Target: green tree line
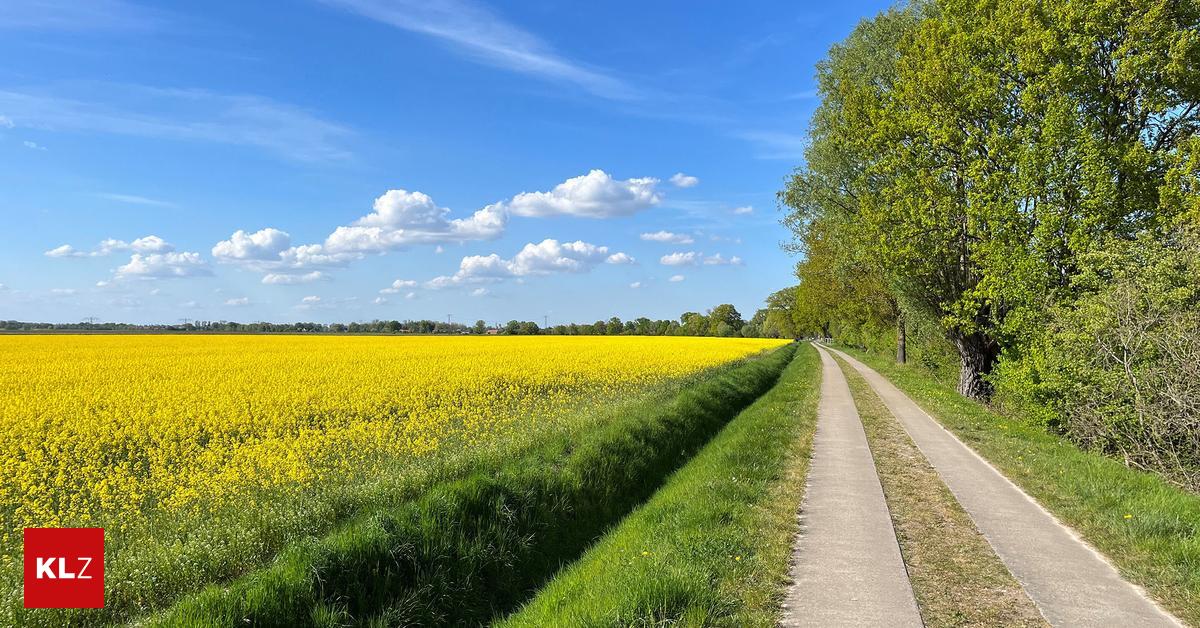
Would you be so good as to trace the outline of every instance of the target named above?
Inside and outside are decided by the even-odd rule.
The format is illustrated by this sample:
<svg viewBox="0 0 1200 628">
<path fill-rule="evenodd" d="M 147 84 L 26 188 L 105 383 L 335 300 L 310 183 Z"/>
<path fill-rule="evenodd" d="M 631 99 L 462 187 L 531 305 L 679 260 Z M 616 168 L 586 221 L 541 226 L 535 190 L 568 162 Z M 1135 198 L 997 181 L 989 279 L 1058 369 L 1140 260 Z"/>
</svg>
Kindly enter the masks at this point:
<svg viewBox="0 0 1200 628">
<path fill-rule="evenodd" d="M 910 353 L 933 366 L 953 359 L 960 394 L 1011 406 L 1085 444 L 1198 486 L 1200 463 L 1200 323 L 1200 242 L 1195 235 L 1200 208 L 1200 4 L 1173 0 L 926 1 L 900 6 L 864 21 L 816 68 L 821 103 L 811 119 L 805 162 L 788 180 L 779 197 L 794 237 L 788 247 L 802 255 L 792 313 L 797 333 L 827 336 L 878 350 L 894 345 L 902 362 Z"/>
</svg>

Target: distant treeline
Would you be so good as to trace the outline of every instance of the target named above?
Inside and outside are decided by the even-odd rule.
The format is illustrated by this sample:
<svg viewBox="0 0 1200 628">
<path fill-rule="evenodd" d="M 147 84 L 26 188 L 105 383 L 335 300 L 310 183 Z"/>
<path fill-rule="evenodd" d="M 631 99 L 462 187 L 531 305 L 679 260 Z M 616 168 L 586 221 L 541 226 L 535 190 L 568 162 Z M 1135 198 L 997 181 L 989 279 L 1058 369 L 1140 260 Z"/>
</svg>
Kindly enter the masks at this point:
<svg viewBox="0 0 1200 628">
<path fill-rule="evenodd" d="M 40 323 L 9 320 L 0 322 L 0 331 L 56 332 L 97 332 L 252 333 L 318 333 L 411 334 L 484 335 L 636 335 L 661 336 L 772 337 L 791 337 L 790 315 L 776 307 L 777 295 L 772 295 L 766 308 L 758 310 L 747 322 L 732 304 L 719 305 L 704 313 L 686 312 L 677 320 L 652 320 L 645 317 L 624 321 L 617 317 L 580 324 L 573 323 L 542 327 L 535 322 L 511 320 L 507 324 L 493 326 L 480 319 L 472 325 L 428 320 L 376 320 L 368 322 L 336 323 L 287 323 L 216 321 L 197 321 L 178 324 L 143 324 L 85 322 L 75 323 Z"/>
</svg>

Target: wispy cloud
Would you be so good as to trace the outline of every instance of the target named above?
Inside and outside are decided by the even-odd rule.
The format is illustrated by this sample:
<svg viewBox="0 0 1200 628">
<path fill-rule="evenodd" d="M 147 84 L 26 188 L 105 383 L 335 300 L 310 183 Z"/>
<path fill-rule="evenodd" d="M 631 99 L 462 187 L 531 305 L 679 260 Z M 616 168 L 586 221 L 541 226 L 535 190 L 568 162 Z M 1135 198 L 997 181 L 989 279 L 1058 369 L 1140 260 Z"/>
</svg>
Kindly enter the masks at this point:
<svg viewBox="0 0 1200 628">
<path fill-rule="evenodd" d="M 206 90 L 162 88 L 141 85 L 90 83 L 57 85 L 47 89 L 19 91 L 0 91 L 0 111 L 16 126 L 68 132 L 93 132 L 171 140 L 240 145 L 260 149 L 290 160 L 305 162 L 328 162 L 348 159 L 351 155 L 343 144 L 353 133 L 348 129 L 301 108 L 260 96 L 218 93 Z"/>
<path fill-rule="evenodd" d="M 508 21 L 484 5 L 468 0 L 321 0 L 327 4 L 349 10 L 374 20 L 399 28 L 433 37 L 447 43 L 479 62 L 557 82 L 573 84 L 601 97 L 617 100 L 637 100 L 639 92 L 627 83 L 604 72 L 563 57 L 537 36 Z"/>
<path fill-rule="evenodd" d="M 116 193 L 96 193 L 95 196 L 101 198 L 123 203 L 164 208 L 175 208 L 179 206 L 172 202 L 154 199 L 142 196 Z"/>
<path fill-rule="evenodd" d="M 803 158 L 808 142 L 807 135 L 773 131 L 744 131 L 734 134 L 739 138 L 752 143 L 757 149 L 755 156 L 760 159 L 794 160 Z"/>
<path fill-rule="evenodd" d="M 0 29 L 88 31 L 105 30 L 127 31 L 132 30 L 147 30 L 159 26 L 162 20 L 159 14 L 122 0 L 7 0 L 0 4 Z"/>
</svg>

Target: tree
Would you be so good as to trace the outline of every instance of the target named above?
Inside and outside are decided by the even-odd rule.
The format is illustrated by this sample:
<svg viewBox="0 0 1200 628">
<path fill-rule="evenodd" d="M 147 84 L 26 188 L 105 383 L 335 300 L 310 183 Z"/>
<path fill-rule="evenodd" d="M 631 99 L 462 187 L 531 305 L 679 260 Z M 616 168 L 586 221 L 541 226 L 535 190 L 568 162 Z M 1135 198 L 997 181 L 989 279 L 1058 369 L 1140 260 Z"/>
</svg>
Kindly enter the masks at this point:
<svg viewBox="0 0 1200 628">
<path fill-rule="evenodd" d="M 738 330 L 743 326 L 744 322 L 740 314 L 732 304 L 720 304 L 708 312 L 708 327 L 707 334 L 711 336 L 729 336 Z M 721 330 L 720 326 L 723 323 L 728 329 Z"/>
<path fill-rule="evenodd" d="M 472 329 L 475 334 L 485 334 L 488 328 L 486 322 L 483 320 L 477 320 L 474 325 Z"/>
</svg>

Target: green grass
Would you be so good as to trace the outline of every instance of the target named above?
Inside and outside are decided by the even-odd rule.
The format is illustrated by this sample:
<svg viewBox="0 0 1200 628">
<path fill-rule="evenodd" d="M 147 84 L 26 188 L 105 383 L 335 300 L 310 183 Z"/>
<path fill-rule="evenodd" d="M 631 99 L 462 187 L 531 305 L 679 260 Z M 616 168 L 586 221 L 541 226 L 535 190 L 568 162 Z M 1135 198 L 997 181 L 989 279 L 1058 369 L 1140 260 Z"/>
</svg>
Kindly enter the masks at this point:
<svg viewBox="0 0 1200 628">
<path fill-rule="evenodd" d="M 435 486 L 415 499 L 353 519 L 323 537 L 295 544 L 267 567 L 220 586 L 210 586 L 146 622 L 155 625 L 329 626 L 362 623 L 389 625 L 480 624 L 513 609 L 564 564 L 570 562 L 609 527 L 654 492 L 664 479 L 706 443 L 727 421 L 773 386 L 795 351 L 791 346 L 731 368 L 678 394 L 669 404 L 639 404 L 592 430 L 575 435 L 557 434 L 525 455 Z"/>
<path fill-rule="evenodd" d="M 1152 474 L 1128 468 L 1116 460 L 1088 452 L 1017 417 L 1004 416 L 957 394 L 951 387 L 937 383 L 919 368 L 897 365 L 888 359 L 848 348 L 848 352 L 886 376 L 940 422 L 1096 548 L 1108 557 L 1128 580 L 1145 588 L 1149 594 L 1183 621 L 1200 626 L 1200 496 L 1184 491 Z"/>
<path fill-rule="evenodd" d="M 552 581 L 526 607 L 500 625 L 510 628 L 521 626 L 635 626 L 668 624 L 750 626 L 775 626 L 788 571 L 788 561 L 797 527 L 796 516 L 804 488 L 819 397 L 820 365 L 815 349 L 804 344 L 776 387 L 736 417 L 692 461 L 675 473 L 664 487 L 568 569 Z"/>
</svg>

